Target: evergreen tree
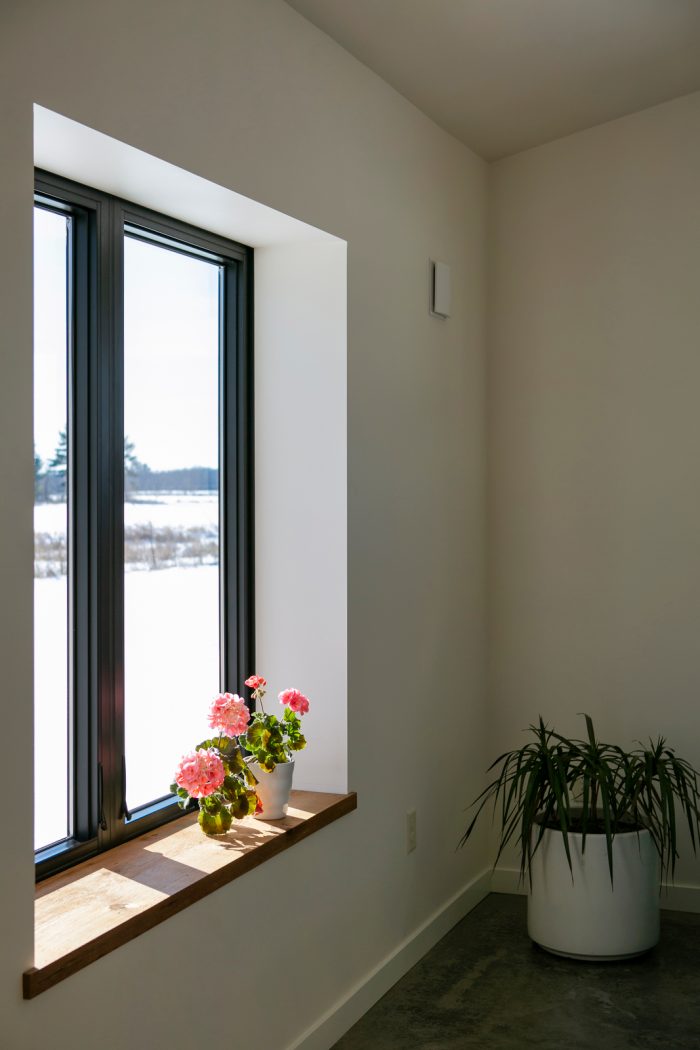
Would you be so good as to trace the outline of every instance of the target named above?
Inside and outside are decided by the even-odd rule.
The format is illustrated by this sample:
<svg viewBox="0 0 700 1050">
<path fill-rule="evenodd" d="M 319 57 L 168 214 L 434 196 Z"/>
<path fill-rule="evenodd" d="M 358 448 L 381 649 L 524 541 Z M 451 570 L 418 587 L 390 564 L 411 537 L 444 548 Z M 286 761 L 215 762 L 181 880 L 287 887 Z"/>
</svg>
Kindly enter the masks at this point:
<svg viewBox="0 0 700 1050">
<path fill-rule="evenodd" d="M 67 429 L 63 428 L 60 432 L 58 441 L 54 455 L 48 465 L 51 470 L 55 473 L 65 475 L 67 467 Z"/>
<path fill-rule="evenodd" d="M 52 490 L 58 495 L 60 499 L 65 500 L 67 488 L 66 481 L 68 458 L 68 448 L 67 429 L 63 428 L 60 432 L 57 445 L 53 456 L 48 465 L 48 472 L 52 478 L 56 483 L 55 488 L 52 484 Z"/>
<path fill-rule="evenodd" d="M 65 500 L 66 490 L 66 479 L 68 467 L 68 449 L 67 428 L 60 431 L 57 445 L 53 456 L 47 465 L 47 470 L 44 476 L 53 479 L 49 491 Z M 124 464 L 126 488 L 127 492 L 137 487 L 137 479 L 140 475 L 149 473 L 149 468 L 140 462 L 135 451 L 135 444 L 125 435 L 124 444 Z M 41 460 L 35 455 L 35 481 L 37 477 L 37 460 L 41 468 Z"/>
<path fill-rule="evenodd" d="M 127 498 L 133 492 L 144 488 L 144 477 L 150 474 L 150 469 L 139 460 L 135 452 L 135 445 L 125 434 L 124 445 L 124 466 L 125 494 Z"/>
<path fill-rule="evenodd" d="M 124 445 L 124 466 L 126 475 L 134 475 L 146 469 L 143 464 L 139 461 L 135 453 L 135 445 L 125 434 Z"/>
<path fill-rule="evenodd" d="M 35 502 L 45 502 L 47 497 L 46 490 L 46 476 L 43 461 L 36 451 L 34 446 L 34 476 Z"/>
</svg>

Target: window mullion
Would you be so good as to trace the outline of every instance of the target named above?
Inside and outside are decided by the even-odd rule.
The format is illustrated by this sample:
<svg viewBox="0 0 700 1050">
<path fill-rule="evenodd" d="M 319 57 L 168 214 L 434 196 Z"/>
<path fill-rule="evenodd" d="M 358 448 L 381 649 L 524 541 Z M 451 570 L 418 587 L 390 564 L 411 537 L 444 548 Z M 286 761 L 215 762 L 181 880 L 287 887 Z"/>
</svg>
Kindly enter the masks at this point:
<svg viewBox="0 0 700 1050">
<path fill-rule="evenodd" d="M 97 376 L 94 405 L 97 460 L 95 500 L 97 526 L 95 556 L 97 600 L 94 616 L 97 654 L 98 746 L 102 788 L 102 809 L 106 827 L 100 830 L 100 846 L 105 848 L 119 841 L 119 812 L 121 800 L 121 763 L 123 751 L 123 550 L 120 494 L 123 488 L 122 469 L 123 444 L 121 347 L 122 343 L 122 251 L 119 210 L 116 202 L 107 198 L 100 209 L 98 314 L 99 332 L 96 366 Z"/>
<path fill-rule="evenodd" d="M 71 256 L 69 269 L 71 282 L 71 354 L 69 396 L 69 446 L 71 457 L 69 476 L 69 547 L 70 581 L 69 634 L 70 685 L 72 696 L 73 724 L 71 728 L 74 838 L 82 842 L 95 838 L 97 829 L 96 739 L 94 709 L 94 695 L 91 688 L 92 662 L 90 621 L 94 598 L 91 592 L 92 529 L 91 486 L 91 353 L 94 342 L 94 319 L 91 315 L 91 286 L 94 282 L 91 219 L 89 212 L 76 210 L 72 217 Z"/>
</svg>

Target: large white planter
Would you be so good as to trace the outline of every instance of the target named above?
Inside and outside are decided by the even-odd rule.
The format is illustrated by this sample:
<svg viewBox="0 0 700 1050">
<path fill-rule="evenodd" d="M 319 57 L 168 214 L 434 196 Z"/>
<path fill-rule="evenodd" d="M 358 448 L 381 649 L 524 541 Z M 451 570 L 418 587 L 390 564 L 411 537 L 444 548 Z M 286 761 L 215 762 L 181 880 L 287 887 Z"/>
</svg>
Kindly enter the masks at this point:
<svg viewBox="0 0 700 1050">
<path fill-rule="evenodd" d="M 650 949 L 659 941 L 659 858 L 648 831 L 619 833 L 613 842 L 613 863 L 614 885 L 611 885 L 604 835 L 587 835 L 585 853 L 581 849 L 582 835 L 569 833 L 573 872 L 569 870 L 561 832 L 547 829 L 532 862 L 532 881 L 528 901 L 528 932 L 532 940 L 549 952 L 589 960 L 612 960 L 638 955 Z"/>
<path fill-rule="evenodd" d="M 289 799 L 291 791 L 294 768 L 294 762 L 281 763 L 276 766 L 272 772 L 266 772 L 255 762 L 251 761 L 250 767 L 258 781 L 256 791 L 263 807 L 263 812 L 257 815 L 263 820 L 273 820 L 283 818 L 287 813 Z"/>
</svg>

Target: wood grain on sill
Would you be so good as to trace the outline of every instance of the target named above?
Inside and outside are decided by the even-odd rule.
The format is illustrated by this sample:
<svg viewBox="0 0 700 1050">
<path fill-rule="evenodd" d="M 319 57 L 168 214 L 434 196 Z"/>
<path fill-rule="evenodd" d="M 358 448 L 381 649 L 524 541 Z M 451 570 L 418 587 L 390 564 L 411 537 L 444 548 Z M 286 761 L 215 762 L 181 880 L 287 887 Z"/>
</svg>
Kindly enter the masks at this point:
<svg viewBox="0 0 700 1050">
<path fill-rule="evenodd" d="M 287 817 L 270 823 L 252 817 L 236 823 L 227 835 L 212 840 L 203 835 L 193 814 L 139 837 L 38 884 L 35 905 L 35 966 L 23 974 L 23 998 L 32 998 L 106 954 L 356 808 L 356 795 L 293 791 Z"/>
</svg>

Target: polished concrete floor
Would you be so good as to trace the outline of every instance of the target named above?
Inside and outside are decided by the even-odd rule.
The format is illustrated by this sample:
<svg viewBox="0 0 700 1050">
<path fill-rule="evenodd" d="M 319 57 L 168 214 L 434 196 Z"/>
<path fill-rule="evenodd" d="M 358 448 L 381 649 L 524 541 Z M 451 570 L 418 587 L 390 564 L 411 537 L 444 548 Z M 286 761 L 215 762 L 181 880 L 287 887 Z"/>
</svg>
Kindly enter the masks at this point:
<svg viewBox="0 0 700 1050">
<path fill-rule="evenodd" d="M 526 900 L 521 896 L 492 895 L 485 899 L 372 1008 L 336 1045 L 337 1050 L 563 1050 L 700 1050 L 700 915 L 663 911 L 661 944 L 646 956 L 632 961 L 601 964 L 575 962 L 552 956 L 534 947 L 526 935 Z"/>
</svg>

